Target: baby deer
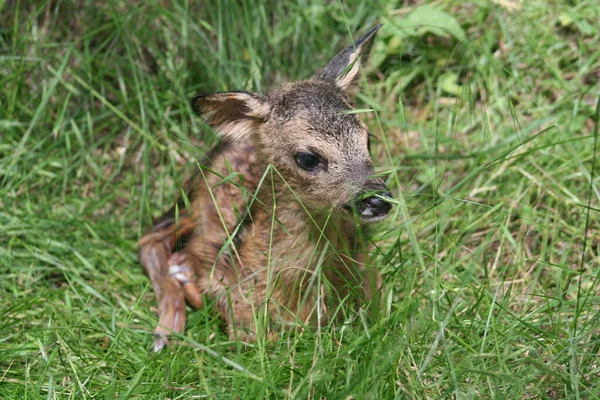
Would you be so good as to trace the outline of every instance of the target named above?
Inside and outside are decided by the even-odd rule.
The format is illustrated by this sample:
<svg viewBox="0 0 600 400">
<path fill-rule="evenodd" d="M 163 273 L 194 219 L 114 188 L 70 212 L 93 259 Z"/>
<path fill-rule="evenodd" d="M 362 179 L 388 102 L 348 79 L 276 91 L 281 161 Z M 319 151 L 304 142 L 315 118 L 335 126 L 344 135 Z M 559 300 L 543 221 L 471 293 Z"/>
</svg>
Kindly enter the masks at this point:
<svg viewBox="0 0 600 400">
<path fill-rule="evenodd" d="M 155 332 L 155 352 L 166 346 L 169 333 L 182 332 L 186 319 L 185 301 L 197 309 L 203 305 L 203 296 L 214 301 L 232 340 L 254 341 L 259 326 L 266 326 L 268 335 L 287 324 L 318 325 L 326 323 L 342 302 L 365 304 L 377 294 L 380 275 L 365 263 L 367 246 L 362 231 L 363 224 L 383 220 L 391 208 L 389 191 L 381 178 L 375 176 L 369 149 L 369 133 L 352 108 L 353 95 L 357 88 L 361 64 L 367 59 L 378 25 L 337 55 L 319 72 L 308 80 L 289 84 L 267 94 L 229 92 L 194 96 L 192 103 L 194 110 L 224 138 L 206 157 L 187 184 L 187 195 L 157 221 L 151 230 L 138 241 L 140 263 L 151 281 L 159 306 L 159 322 Z M 260 318 L 267 323 L 256 324 Z"/>
</svg>

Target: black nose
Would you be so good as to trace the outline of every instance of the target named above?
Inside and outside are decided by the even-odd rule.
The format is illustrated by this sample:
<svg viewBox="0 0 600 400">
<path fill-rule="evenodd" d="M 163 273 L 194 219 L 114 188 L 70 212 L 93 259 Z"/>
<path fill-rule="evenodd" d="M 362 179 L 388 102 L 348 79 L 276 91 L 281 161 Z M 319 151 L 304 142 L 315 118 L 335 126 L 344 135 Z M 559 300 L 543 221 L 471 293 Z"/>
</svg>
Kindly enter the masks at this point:
<svg viewBox="0 0 600 400">
<path fill-rule="evenodd" d="M 366 198 L 361 201 L 359 211 L 361 215 L 371 217 L 378 217 L 387 215 L 392 206 L 390 203 L 378 197 L 372 196 Z M 384 197 L 392 198 L 391 192 L 387 191 L 385 192 L 379 193 L 379 196 Z"/>
</svg>

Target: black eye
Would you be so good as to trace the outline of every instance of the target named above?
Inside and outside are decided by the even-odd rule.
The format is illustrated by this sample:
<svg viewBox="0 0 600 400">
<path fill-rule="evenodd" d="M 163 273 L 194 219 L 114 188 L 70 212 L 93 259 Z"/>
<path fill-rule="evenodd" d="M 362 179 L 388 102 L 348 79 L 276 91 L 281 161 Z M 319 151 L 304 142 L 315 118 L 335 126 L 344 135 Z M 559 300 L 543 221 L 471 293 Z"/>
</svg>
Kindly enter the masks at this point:
<svg viewBox="0 0 600 400">
<path fill-rule="evenodd" d="M 311 153 L 307 152 L 298 152 L 295 156 L 297 162 L 300 167 L 308 171 L 314 170 L 319 164 L 319 158 L 315 155 Z"/>
</svg>

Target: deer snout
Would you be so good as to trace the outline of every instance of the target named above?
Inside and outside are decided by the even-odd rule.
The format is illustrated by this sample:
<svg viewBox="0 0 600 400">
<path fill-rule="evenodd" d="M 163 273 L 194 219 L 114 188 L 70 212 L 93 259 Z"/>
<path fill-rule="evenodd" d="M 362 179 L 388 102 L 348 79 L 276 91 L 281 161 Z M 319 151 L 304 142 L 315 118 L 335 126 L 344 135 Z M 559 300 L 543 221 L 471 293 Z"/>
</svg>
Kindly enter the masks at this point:
<svg viewBox="0 0 600 400">
<path fill-rule="evenodd" d="M 387 198 L 391 199 L 392 195 L 388 189 L 384 184 L 380 183 L 366 188 L 365 194 L 369 197 L 363 197 L 359 205 L 358 210 L 361 218 L 374 221 L 382 219 L 386 217 L 392 206 L 392 204 L 382 198 Z"/>
<path fill-rule="evenodd" d="M 367 184 L 355 200 L 353 206 L 347 206 L 345 207 L 349 212 L 351 209 L 356 211 L 361 219 L 367 222 L 376 222 L 385 218 L 392 207 L 392 204 L 384 199 L 385 198 L 391 199 L 392 196 L 388 188 L 381 182 L 377 182 L 375 183 Z"/>
<path fill-rule="evenodd" d="M 368 197 L 361 202 L 359 207 L 360 215 L 364 217 L 383 217 L 387 215 L 392 206 L 390 203 L 375 196 L 370 196 L 372 197 Z M 386 192 L 380 195 L 386 197 L 391 197 L 391 192 Z"/>
</svg>

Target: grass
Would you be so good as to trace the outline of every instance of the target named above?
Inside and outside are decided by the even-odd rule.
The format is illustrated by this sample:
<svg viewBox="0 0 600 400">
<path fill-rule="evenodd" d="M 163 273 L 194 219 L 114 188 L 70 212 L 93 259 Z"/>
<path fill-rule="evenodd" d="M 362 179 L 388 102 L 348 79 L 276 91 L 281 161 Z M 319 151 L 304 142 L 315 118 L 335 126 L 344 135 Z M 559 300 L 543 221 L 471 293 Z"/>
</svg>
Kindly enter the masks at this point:
<svg viewBox="0 0 600 400">
<path fill-rule="evenodd" d="M 600 197 L 597 154 L 600 63 L 599 11 L 595 1 L 416 1 L 285 2 L 223 1 L 205 2 L 0 2 L 0 184 L 0 294 L 0 398 L 7 398 L 474 398 L 599 398 L 600 389 Z M 262 91 L 286 81 L 308 77 L 355 36 L 377 22 L 386 23 L 376 43 L 358 107 L 377 111 L 361 114 L 380 141 L 373 144 L 373 156 L 382 168 L 394 171 L 388 180 L 401 204 L 380 230 L 374 255 L 385 274 L 389 297 L 378 319 L 367 324 L 359 318 L 341 328 L 291 335 L 275 343 L 258 343 L 248 349 L 228 342 L 210 306 L 190 313 L 182 345 L 160 355 L 150 352 L 156 319 L 154 295 L 136 260 L 135 242 L 152 218 L 176 201 L 185 174 L 216 139 L 193 114 L 189 101 L 194 93 L 240 89 Z"/>
</svg>

